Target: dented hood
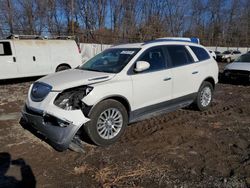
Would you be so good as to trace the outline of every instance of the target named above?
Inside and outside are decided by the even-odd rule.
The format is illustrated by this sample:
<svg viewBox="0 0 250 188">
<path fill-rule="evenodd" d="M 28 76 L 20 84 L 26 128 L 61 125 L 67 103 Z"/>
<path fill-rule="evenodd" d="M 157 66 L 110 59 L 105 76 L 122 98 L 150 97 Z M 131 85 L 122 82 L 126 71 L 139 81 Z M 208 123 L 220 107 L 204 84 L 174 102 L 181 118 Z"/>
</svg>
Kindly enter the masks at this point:
<svg viewBox="0 0 250 188">
<path fill-rule="evenodd" d="M 99 82 L 103 82 L 112 79 L 115 75 L 115 74 L 100 72 L 89 71 L 77 69 L 72 69 L 64 71 L 48 75 L 38 80 L 40 82 L 42 82 L 51 85 L 53 91 L 59 91 L 83 85 L 87 85 Z"/>
</svg>

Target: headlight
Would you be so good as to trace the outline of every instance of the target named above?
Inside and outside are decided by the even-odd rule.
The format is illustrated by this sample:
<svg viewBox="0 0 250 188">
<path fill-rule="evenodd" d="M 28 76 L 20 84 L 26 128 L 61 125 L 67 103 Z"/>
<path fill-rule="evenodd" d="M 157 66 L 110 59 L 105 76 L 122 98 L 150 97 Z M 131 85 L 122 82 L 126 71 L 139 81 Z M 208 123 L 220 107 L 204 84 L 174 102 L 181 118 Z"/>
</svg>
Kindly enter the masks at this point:
<svg viewBox="0 0 250 188">
<path fill-rule="evenodd" d="M 52 86 L 49 85 L 45 83 L 39 82 L 35 82 L 32 87 L 30 95 L 32 100 L 33 101 L 37 102 L 41 102 L 49 93 L 52 89 Z"/>
<path fill-rule="evenodd" d="M 81 86 L 79 87 L 68 89 L 59 94 L 56 98 L 54 102 L 55 105 L 65 110 L 71 110 L 82 109 L 83 107 L 82 101 L 81 100 L 90 93 L 93 89 L 93 87 L 89 86 Z"/>
</svg>

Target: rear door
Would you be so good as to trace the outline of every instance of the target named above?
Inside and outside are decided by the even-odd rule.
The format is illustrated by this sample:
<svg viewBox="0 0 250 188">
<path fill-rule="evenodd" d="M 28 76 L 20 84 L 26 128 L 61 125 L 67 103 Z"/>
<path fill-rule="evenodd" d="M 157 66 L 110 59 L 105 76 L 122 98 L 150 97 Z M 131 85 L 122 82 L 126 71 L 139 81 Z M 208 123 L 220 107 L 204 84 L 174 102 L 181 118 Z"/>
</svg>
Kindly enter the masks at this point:
<svg viewBox="0 0 250 188">
<path fill-rule="evenodd" d="M 196 65 L 193 58 L 190 54 L 186 47 L 183 45 L 169 45 L 165 47 L 168 53 L 169 57 L 171 61 L 171 67 L 173 82 L 173 95 L 172 93 L 173 99 L 174 99 L 186 96 L 195 92 L 194 86 L 194 82 L 195 78 L 198 73 L 196 69 Z"/>
<path fill-rule="evenodd" d="M 0 44 L 0 79 L 5 79 L 18 77 L 18 68 L 16 60 L 16 58 L 14 55 L 15 51 L 13 46 L 13 42 L 11 41 L 1 41 Z"/>
<path fill-rule="evenodd" d="M 21 76 L 25 77 L 28 76 L 33 76 L 37 75 L 38 72 L 37 67 L 37 63 L 35 58 L 35 54 L 34 52 L 36 48 L 36 47 L 33 40 L 16 40 L 14 44 L 15 44 L 16 56 L 16 62 L 18 66 L 18 70 L 19 70 Z"/>
<path fill-rule="evenodd" d="M 209 73 L 211 73 L 211 66 L 213 65 L 212 62 L 214 62 L 214 59 L 212 58 L 211 57 L 205 49 L 197 46 L 189 46 L 188 49 L 194 53 L 194 56 L 196 56 L 196 59 L 193 68 L 193 75 L 192 79 L 193 83 L 193 87 L 197 93 L 201 84 L 208 76 L 213 76 Z"/>
</svg>

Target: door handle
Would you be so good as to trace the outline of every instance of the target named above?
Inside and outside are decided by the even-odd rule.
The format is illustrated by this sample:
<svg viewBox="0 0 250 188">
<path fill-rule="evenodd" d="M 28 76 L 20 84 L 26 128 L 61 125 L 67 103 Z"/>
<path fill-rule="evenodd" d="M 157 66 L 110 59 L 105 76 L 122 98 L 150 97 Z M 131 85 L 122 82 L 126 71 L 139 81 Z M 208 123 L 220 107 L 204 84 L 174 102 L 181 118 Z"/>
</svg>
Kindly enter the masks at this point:
<svg viewBox="0 0 250 188">
<path fill-rule="evenodd" d="M 193 74 L 198 74 L 199 72 L 198 71 L 194 71 L 194 72 L 191 73 Z"/>
<path fill-rule="evenodd" d="M 36 61 L 36 57 L 34 55 L 33 57 L 33 61 Z"/>
<path fill-rule="evenodd" d="M 168 78 L 164 78 L 163 81 L 166 81 L 171 80 L 171 77 L 166 77 Z"/>
<path fill-rule="evenodd" d="M 16 62 L 16 57 L 13 57 L 13 62 Z"/>
</svg>

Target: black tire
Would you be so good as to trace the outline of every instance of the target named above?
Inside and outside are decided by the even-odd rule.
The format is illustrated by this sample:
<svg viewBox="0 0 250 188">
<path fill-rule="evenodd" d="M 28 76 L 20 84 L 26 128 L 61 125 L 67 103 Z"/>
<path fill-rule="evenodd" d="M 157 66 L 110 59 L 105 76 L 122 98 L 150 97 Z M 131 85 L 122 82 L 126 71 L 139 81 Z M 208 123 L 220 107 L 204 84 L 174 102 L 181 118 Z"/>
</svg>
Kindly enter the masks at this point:
<svg viewBox="0 0 250 188">
<path fill-rule="evenodd" d="M 87 134 L 89 137 L 96 145 L 101 146 L 106 146 L 112 144 L 118 140 L 124 132 L 128 123 L 128 117 L 126 109 L 121 103 L 115 100 L 109 99 L 104 101 L 103 101 L 96 105 L 91 111 L 89 116 L 91 120 L 84 125 L 84 129 Z M 119 117 L 122 117 L 122 124 L 120 129 L 118 133 L 118 130 L 116 135 L 112 138 L 108 139 L 103 138 L 100 134 L 97 129 L 97 122 L 103 113 L 111 109 L 115 109 L 119 111 Z M 102 130 L 108 128 L 101 128 Z M 108 126 L 105 123 L 105 127 Z M 106 120 L 108 119 L 104 120 L 107 122 Z"/>
<path fill-rule="evenodd" d="M 210 106 L 212 102 L 213 97 L 213 93 L 214 89 L 211 83 L 206 81 L 204 81 L 201 86 L 199 90 L 196 98 L 194 103 L 196 108 L 201 111 L 207 110 Z M 202 98 L 204 94 L 204 90 L 210 90 L 211 94 L 211 96 L 210 100 L 208 100 L 207 104 L 205 104 L 202 102 Z"/>
<path fill-rule="evenodd" d="M 59 65 L 56 70 L 56 72 L 57 72 L 61 71 L 66 70 L 71 68 L 67 65 Z"/>
</svg>

